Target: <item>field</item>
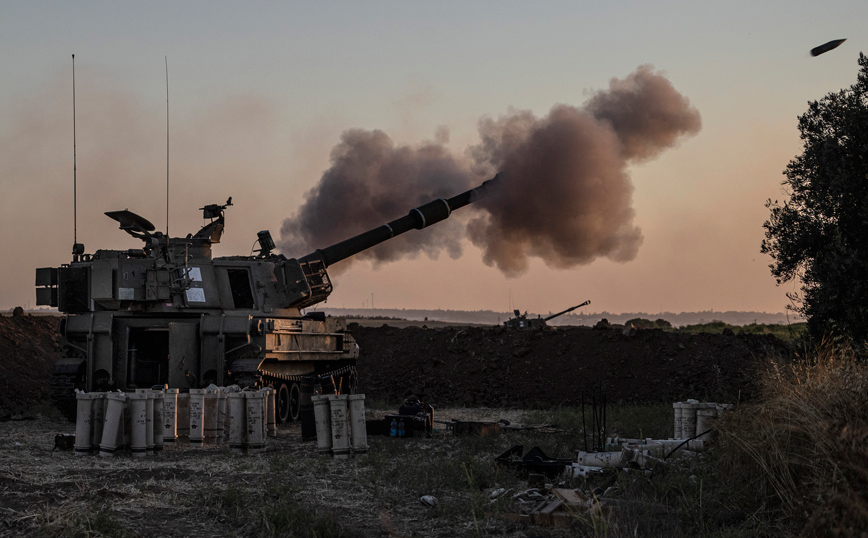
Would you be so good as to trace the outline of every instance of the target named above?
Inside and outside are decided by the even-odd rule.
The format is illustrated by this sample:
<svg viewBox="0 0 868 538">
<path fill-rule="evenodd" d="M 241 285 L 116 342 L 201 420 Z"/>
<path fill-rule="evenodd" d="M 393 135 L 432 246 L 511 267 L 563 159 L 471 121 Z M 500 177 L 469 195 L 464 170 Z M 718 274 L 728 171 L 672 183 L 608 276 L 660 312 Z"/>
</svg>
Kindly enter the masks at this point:
<svg viewBox="0 0 868 538">
<path fill-rule="evenodd" d="M 243 536 L 553 536 L 594 535 L 603 519 L 576 513 L 569 529 L 537 527 L 504 519 L 503 514 L 514 511 L 511 493 L 492 503 L 491 491 L 510 487 L 515 493 L 528 489 L 527 480 L 513 471 L 495 466 L 495 457 L 515 444 L 540 447 L 551 457 L 570 457 L 572 449 L 581 448 L 580 413 L 563 410 L 555 414 L 482 408 L 437 410 L 437 420 L 508 420 L 514 422 L 561 419 L 560 431 L 504 433 L 489 437 L 455 436 L 441 428 L 432 438 L 395 439 L 371 436 L 369 453 L 344 460 L 317 454 L 315 443 L 301 443 L 299 426 L 283 427 L 262 454 L 235 455 L 224 447 L 173 447 L 149 458 L 76 456 L 70 451 L 52 450 L 55 434 L 74 431 L 74 426 L 47 410 L 35 419 L 0 423 L 0 454 L 0 536 L 184 536 L 221 534 Z M 610 428 L 622 435 L 665 435 L 671 426 L 671 408 L 660 406 L 610 410 Z M 615 486 L 615 496 L 626 498 L 644 495 L 655 483 L 641 472 L 635 475 L 609 473 L 587 481 L 582 478 L 552 480 L 546 485 L 576 488 L 592 496 L 594 488 Z M 622 516 L 642 535 L 664 533 L 676 536 L 683 524 L 675 514 L 641 518 L 630 512 Z M 422 495 L 433 495 L 438 503 L 432 508 L 419 503 Z M 618 517 L 606 522 L 608 535 L 617 535 Z M 637 417 L 651 423 L 641 433 L 635 424 Z M 381 416 L 389 409 L 369 409 L 368 416 Z"/>
<path fill-rule="evenodd" d="M 302 442 L 298 425 L 287 425 L 260 454 L 235 455 L 223 447 L 174 447 L 153 458 L 75 456 L 70 452 L 52 450 L 55 435 L 75 431 L 47 404 L 47 379 L 58 354 L 55 317 L 0 317 L 0 536 L 332 536 L 393 537 L 474 536 L 685 536 L 734 537 L 796 535 L 859 536 L 868 526 L 868 477 L 865 450 L 868 431 L 863 405 L 868 369 L 848 350 L 826 347 L 801 356 L 764 326 L 739 331 L 724 327 L 716 334 L 680 331 L 570 328 L 523 332 L 481 327 L 433 327 L 352 326 L 362 349 L 359 370 L 370 418 L 393 412 L 408 391 L 422 395 L 436 407 L 437 420 L 508 420 L 514 424 L 557 424 L 550 428 L 507 432 L 492 437 L 457 437 L 442 428 L 429 439 L 369 438 L 369 452 L 344 461 L 317 454 L 315 444 Z M 720 438 L 710 451 L 648 470 L 611 469 L 598 476 L 549 479 L 542 489 L 565 488 L 591 499 L 591 509 L 571 509 L 563 528 L 530 523 L 518 517 L 529 509 L 518 502 L 533 497 L 527 477 L 496 464 L 495 458 L 515 445 L 541 448 L 549 457 L 570 458 L 587 443 L 581 401 L 604 387 L 608 394 L 607 435 L 669 438 L 672 426 L 672 402 L 690 397 L 740 405 L 720 426 Z M 420 503 L 423 495 L 437 498 L 434 507 Z M 496 490 L 510 491 L 493 499 Z"/>
</svg>

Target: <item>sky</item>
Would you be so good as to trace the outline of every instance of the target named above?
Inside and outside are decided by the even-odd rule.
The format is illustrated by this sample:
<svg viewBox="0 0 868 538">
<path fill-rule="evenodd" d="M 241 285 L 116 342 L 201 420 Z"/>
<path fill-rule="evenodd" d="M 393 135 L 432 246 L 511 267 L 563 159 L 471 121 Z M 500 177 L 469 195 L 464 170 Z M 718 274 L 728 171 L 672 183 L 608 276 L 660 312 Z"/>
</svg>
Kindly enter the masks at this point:
<svg viewBox="0 0 868 538">
<path fill-rule="evenodd" d="M 785 200 L 781 184 L 786 164 L 802 150 L 796 121 L 810 102 L 856 82 L 858 53 L 868 48 L 864 28 L 868 7 L 864 1 L 819 2 L 499 2 L 145 2 L 0 2 L 0 210 L 0 309 L 35 306 L 34 269 L 69 263 L 75 238 L 88 251 L 141 247 L 103 213 L 127 208 L 177 237 L 196 231 L 203 223 L 199 207 L 233 198 L 222 243 L 214 247 L 215 256 L 250 254 L 257 232 L 268 228 L 279 241 L 283 220 L 295 218 L 333 163 L 333 151 L 348 130 L 383 131 L 395 146 L 414 148 L 434 143 L 461 161 L 481 141 L 480 124 L 527 112 L 543 119 L 559 104 L 584 109 L 591 98 L 645 66 L 666 79 L 701 115 L 701 127 L 651 158 L 626 161 L 624 170 L 633 226 L 641 230 L 641 243 L 630 260 L 601 256 L 565 267 L 533 255 L 519 274 L 507 274 L 461 231 L 476 210 L 468 208 L 452 215 L 461 226 L 451 226 L 462 253 L 430 250 L 385 263 L 367 260 L 333 268 L 334 289 L 327 306 L 554 312 L 590 299 L 589 311 L 656 313 L 709 310 L 783 311 L 797 282 L 777 286 L 768 269 L 771 260 L 760 252 L 767 199 Z M 809 49 L 836 38 L 848 38 L 839 48 L 813 59 Z M 72 54 L 75 58 L 75 149 L 73 145 Z M 169 208 L 166 212 L 168 70 Z"/>
</svg>

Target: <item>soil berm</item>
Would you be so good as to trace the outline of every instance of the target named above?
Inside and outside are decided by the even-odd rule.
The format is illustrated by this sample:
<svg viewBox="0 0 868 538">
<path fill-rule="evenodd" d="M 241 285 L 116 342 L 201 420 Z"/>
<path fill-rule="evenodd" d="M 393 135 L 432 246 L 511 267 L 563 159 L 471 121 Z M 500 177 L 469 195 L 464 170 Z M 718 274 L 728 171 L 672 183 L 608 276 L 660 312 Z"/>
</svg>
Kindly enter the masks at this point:
<svg viewBox="0 0 868 538">
<path fill-rule="evenodd" d="M 350 329 L 360 345 L 359 371 L 362 391 L 371 399 L 397 403 L 413 392 L 434 405 L 536 407 L 581 404 L 582 393 L 590 404 L 592 391 L 605 387 L 607 403 L 625 402 L 634 403 L 669 402 L 691 398 L 725 401 L 750 399 L 754 393 L 753 375 L 758 359 L 769 354 L 785 354 L 790 350 L 788 344 L 771 335 L 723 334 L 690 334 L 653 329 L 625 331 L 621 328 L 596 329 L 573 327 L 528 331 L 509 330 L 501 327 L 458 326 L 397 328 L 386 325 L 370 327 L 351 322 Z M 53 365 L 60 355 L 57 332 L 60 316 L 0 316 L 0 417 L 22 412 L 48 399 L 48 384 Z"/>
</svg>

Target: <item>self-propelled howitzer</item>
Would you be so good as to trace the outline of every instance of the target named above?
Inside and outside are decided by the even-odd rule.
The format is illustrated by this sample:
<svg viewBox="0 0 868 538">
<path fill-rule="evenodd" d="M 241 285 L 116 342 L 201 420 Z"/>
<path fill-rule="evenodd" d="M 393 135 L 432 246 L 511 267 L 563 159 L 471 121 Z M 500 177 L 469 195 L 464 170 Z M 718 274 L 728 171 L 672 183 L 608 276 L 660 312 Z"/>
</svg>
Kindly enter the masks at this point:
<svg viewBox="0 0 868 538">
<path fill-rule="evenodd" d="M 101 250 L 86 255 L 82 244 L 73 245 L 73 261 L 60 267 L 36 269 L 37 304 L 56 307 L 64 315 L 60 330 L 62 355 L 52 378 L 52 398 L 67 416 L 75 415 L 74 388 L 89 391 L 124 390 L 162 385 L 185 390 L 211 385 L 272 386 L 277 390 L 277 415 L 281 422 L 299 418 L 300 381 L 313 376 L 327 389 L 349 394 L 356 389 L 358 348 L 343 319 L 327 317 L 321 312 L 303 313 L 303 309 L 324 301 L 333 289 L 326 267 L 412 229 L 421 229 L 447 218 L 451 212 L 478 199 L 494 181 L 490 180 L 480 186 L 448 199 L 439 199 L 412 210 L 407 215 L 352 238 L 295 259 L 273 253 L 274 244 L 268 231 L 258 233 L 259 250 L 252 256 L 212 257 L 212 244 L 219 243 L 225 224 L 225 211 L 232 201 L 201 207 L 208 224 L 187 237 L 171 238 L 156 230 L 149 221 L 127 210 L 105 213 L 120 224 L 120 229 L 145 242 L 141 249 Z"/>
</svg>

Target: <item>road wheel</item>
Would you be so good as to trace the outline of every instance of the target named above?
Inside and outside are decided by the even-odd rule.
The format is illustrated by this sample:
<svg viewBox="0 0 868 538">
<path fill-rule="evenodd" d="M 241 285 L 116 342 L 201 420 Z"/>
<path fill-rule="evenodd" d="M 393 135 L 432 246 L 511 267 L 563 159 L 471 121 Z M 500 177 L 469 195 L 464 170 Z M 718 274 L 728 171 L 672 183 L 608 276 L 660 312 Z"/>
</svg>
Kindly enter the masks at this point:
<svg viewBox="0 0 868 538">
<path fill-rule="evenodd" d="M 291 421 L 295 422 L 300 419 L 300 388 L 298 383 L 292 383 L 292 384 L 289 390 L 289 417 Z"/>
<path fill-rule="evenodd" d="M 343 393 L 346 394 L 357 394 L 358 390 L 358 375 L 356 370 L 353 368 L 350 372 L 345 375 Z"/>
<path fill-rule="evenodd" d="M 276 417 L 279 424 L 287 423 L 290 419 L 290 410 L 291 406 L 290 401 L 290 391 L 289 386 L 285 383 L 280 383 L 277 389 L 276 402 Z"/>
</svg>

